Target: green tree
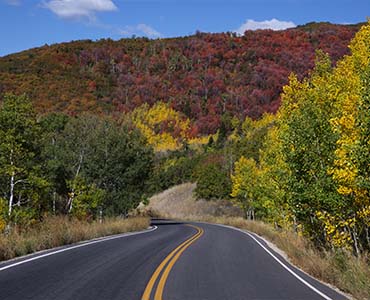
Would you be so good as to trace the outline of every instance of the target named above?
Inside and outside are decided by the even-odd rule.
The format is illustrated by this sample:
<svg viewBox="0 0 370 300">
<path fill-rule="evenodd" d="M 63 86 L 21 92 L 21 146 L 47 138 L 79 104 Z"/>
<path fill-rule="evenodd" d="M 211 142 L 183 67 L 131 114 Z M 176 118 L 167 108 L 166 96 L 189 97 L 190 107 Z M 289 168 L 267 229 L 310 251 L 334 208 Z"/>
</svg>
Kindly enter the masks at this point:
<svg viewBox="0 0 370 300">
<path fill-rule="evenodd" d="M 87 184 L 85 180 L 81 177 L 77 177 L 72 181 L 66 184 L 71 183 L 70 188 L 74 190 L 74 199 L 73 206 L 70 212 L 72 215 L 80 219 L 88 219 L 93 218 L 96 214 L 98 209 L 102 204 L 103 201 L 106 194 L 104 190 L 97 188 L 95 184 Z"/>
<path fill-rule="evenodd" d="M 261 205 L 260 199 L 261 195 L 260 195 L 262 187 L 261 182 L 260 171 L 257 166 L 256 162 L 251 158 L 248 159 L 243 156 L 235 163 L 235 168 L 234 173 L 231 177 L 232 183 L 232 191 L 231 196 L 235 198 L 234 201 L 243 209 L 246 218 L 250 220 L 255 218 L 255 210 L 259 208 Z"/>
<path fill-rule="evenodd" d="M 259 162 L 260 150 L 262 147 L 266 137 L 267 132 L 270 127 L 274 125 L 275 119 L 274 115 L 268 114 L 264 114 L 262 118 L 258 120 L 254 120 L 248 117 L 244 121 L 240 126 L 239 134 L 231 136 L 233 152 L 235 156 L 239 157 L 243 156 L 249 158 L 253 158 L 257 163 Z"/>
<path fill-rule="evenodd" d="M 55 215 L 58 212 L 63 212 L 64 201 L 63 200 L 63 196 L 68 194 L 66 171 L 64 168 L 64 164 L 61 159 L 61 135 L 69 119 L 67 115 L 60 113 L 51 113 L 42 117 L 40 121 L 40 125 L 42 133 L 42 152 L 41 152 L 43 167 L 43 172 L 51 185 L 49 197 L 51 200 L 51 209 Z"/>
<path fill-rule="evenodd" d="M 131 129 L 125 125 L 119 125 L 111 119 L 84 114 L 76 118 L 71 119 L 66 126 L 61 136 L 61 144 L 60 159 L 63 163 L 66 171 L 69 187 L 68 199 L 66 204 L 68 211 L 72 212 L 77 195 L 81 198 L 81 191 L 90 191 L 95 188 L 104 191 L 104 200 L 99 203 L 106 213 L 115 215 L 120 214 L 124 215 L 138 204 L 146 191 L 146 182 L 152 171 L 153 150 L 147 145 L 145 140 L 139 132 Z M 86 188 L 79 188 L 81 180 Z"/>
<path fill-rule="evenodd" d="M 104 206 L 108 213 L 115 214 L 125 214 L 131 209 L 136 207 L 142 199 L 146 192 L 147 186 L 147 180 L 151 177 L 153 166 L 153 151 L 139 131 L 130 129 L 126 124 L 118 126 L 113 120 L 107 119 L 101 119 L 97 124 L 94 135 L 90 145 L 94 151 L 87 158 L 87 164 L 83 173 L 89 181 L 95 183 L 98 188 L 105 190 L 106 194 L 106 199 Z"/>
<path fill-rule="evenodd" d="M 64 164 L 60 167 L 65 170 L 65 185 L 68 182 L 67 200 L 64 206 L 66 212 L 71 212 L 73 208 L 73 203 L 75 199 L 77 185 L 81 176 L 81 172 L 87 164 L 87 158 L 93 150 L 90 145 L 94 136 L 96 124 L 99 120 L 98 117 L 91 115 L 84 114 L 78 117 L 70 119 L 58 138 L 60 141 L 60 149 L 57 153 L 57 161 Z"/>
<path fill-rule="evenodd" d="M 41 176 L 40 153 L 40 133 L 35 114 L 31 103 L 25 95 L 17 96 L 8 93 L 4 98 L 0 110 L 0 171 L 1 193 L 6 200 L 8 205 L 7 214 L 10 221 L 18 216 L 23 215 L 31 218 L 38 215 L 43 205 L 44 194 L 48 184 L 46 180 Z M 17 213 L 22 207 L 28 211 L 27 215 Z M 16 208 L 16 212 L 14 215 L 14 208 Z M 16 221 L 20 223 L 21 219 Z"/>
<path fill-rule="evenodd" d="M 228 199 L 231 192 L 231 183 L 229 173 L 224 164 L 222 157 L 215 157 L 211 156 L 197 167 L 194 172 L 194 177 L 197 181 L 197 185 L 195 191 L 196 197 L 208 200 L 217 199 Z"/>
<path fill-rule="evenodd" d="M 318 51 L 315 69 L 311 73 L 310 77 L 300 82 L 292 75 L 288 86 L 284 87 L 284 92 L 282 96 L 282 104 L 279 114 L 280 130 L 279 134 L 282 141 L 284 156 L 290 175 L 287 187 L 290 194 L 291 206 L 298 221 L 304 225 L 304 229 L 319 243 L 325 243 L 325 238 L 320 229 L 321 225 L 316 215 L 317 211 L 323 210 L 332 212 L 341 210 L 343 206 L 343 200 L 337 192 L 336 184 L 328 174 L 334 164 L 334 151 L 338 137 L 333 131 L 330 121 L 336 112 L 334 104 L 335 89 L 327 83 L 331 81 L 332 73 L 331 63 L 328 57 L 322 53 Z"/>
</svg>

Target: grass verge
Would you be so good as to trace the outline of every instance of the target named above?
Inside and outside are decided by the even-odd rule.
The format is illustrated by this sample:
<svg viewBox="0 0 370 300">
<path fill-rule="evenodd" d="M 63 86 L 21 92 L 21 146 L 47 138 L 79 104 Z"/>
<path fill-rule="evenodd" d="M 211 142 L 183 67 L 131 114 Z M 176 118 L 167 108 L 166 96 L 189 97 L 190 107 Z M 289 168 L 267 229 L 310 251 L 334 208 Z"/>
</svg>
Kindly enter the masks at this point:
<svg viewBox="0 0 370 300">
<path fill-rule="evenodd" d="M 116 218 L 106 219 L 103 223 L 95 222 L 89 223 L 75 219 L 71 220 L 66 217 L 49 217 L 39 224 L 24 232 L 14 230 L 8 235 L 0 235 L 0 261 L 5 260 L 39 251 L 100 237 L 145 229 L 149 226 L 150 222 L 149 218 L 141 217 L 130 218 L 128 219 Z"/>
</svg>

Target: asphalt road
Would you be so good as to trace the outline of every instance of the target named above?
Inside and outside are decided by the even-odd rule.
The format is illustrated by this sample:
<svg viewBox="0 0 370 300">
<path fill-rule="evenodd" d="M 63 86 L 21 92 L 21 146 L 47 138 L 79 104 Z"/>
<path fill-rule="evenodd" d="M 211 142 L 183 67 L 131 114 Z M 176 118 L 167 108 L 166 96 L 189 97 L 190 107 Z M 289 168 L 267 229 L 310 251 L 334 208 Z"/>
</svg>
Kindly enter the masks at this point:
<svg viewBox="0 0 370 300">
<path fill-rule="evenodd" d="M 233 229 L 207 224 L 186 224 L 164 221 L 157 221 L 156 228 L 137 234 L 120 236 L 91 243 L 69 246 L 6 262 L 0 264 L 0 300 L 47 299 L 78 299 L 176 300 L 246 300 L 253 299 L 264 300 L 281 299 L 308 300 L 325 299 L 329 300 L 346 299 L 345 297 L 301 272 L 288 264 L 257 237 Z"/>
</svg>

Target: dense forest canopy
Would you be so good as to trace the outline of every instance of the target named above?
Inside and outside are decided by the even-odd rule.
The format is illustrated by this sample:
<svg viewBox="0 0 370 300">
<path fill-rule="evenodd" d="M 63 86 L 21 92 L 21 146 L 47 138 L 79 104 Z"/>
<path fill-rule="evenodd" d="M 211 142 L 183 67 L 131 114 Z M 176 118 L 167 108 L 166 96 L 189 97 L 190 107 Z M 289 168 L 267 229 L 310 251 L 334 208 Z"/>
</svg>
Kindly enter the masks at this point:
<svg viewBox="0 0 370 300">
<path fill-rule="evenodd" d="M 86 110 L 101 114 L 119 115 L 123 112 L 129 112 L 145 103 L 152 105 L 159 101 L 167 103 L 174 109 L 183 113 L 193 122 L 193 135 L 215 133 L 221 124 L 221 116 L 227 112 L 242 120 L 246 117 L 258 118 L 265 112 L 276 112 L 280 104 L 280 95 L 282 88 L 288 81 L 289 74 L 293 72 L 301 79 L 306 76 L 314 64 L 315 49 L 320 49 L 329 54 L 333 63 L 349 52 L 347 45 L 361 25 L 335 25 L 327 23 L 311 23 L 297 28 L 280 31 L 265 30 L 247 31 L 242 37 L 232 33 L 219 33 L 215 34 L 198 32 L 192 36 L 177 38 L 150 40 L 146 38 L 135 38 L 116 41 L 108 39 L 96 41 L 85 40 L 40 47 L 0 58 L 0 96 L 8 92 L 19 94 L 25 93 L 33 102 L 37 111 L 43 113 L 54 111 L 76 114 Z"/>
</svg>

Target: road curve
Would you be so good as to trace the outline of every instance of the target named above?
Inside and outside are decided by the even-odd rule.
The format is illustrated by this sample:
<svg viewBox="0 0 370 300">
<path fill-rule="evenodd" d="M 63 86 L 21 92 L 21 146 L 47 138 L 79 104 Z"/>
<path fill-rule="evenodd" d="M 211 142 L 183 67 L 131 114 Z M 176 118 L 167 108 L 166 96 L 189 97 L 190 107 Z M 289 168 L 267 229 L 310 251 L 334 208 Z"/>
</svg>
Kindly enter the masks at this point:
<svg viewBox="0 0 370 300">
<path fill-rule="evenodd" d="M 6 262 L 0 263 L 0 299 L 7 300 L 35 299 L 40 300 L 65 299 L 76 300 L 82 299 L 173 300 L 276 300 L 280 299 L 309 300 L 323 299 L 330 300 L 341 300 L 346 298 L 286 263 L 278 254 L 274 252 L 258 237 L 233 229 L 216 225 L 195 223 L 189 224 L 166 221 L 155 222 L 157 228 L 138 234 L 125 235 L 96 242 L 65 247 Z"/>
</svg>

